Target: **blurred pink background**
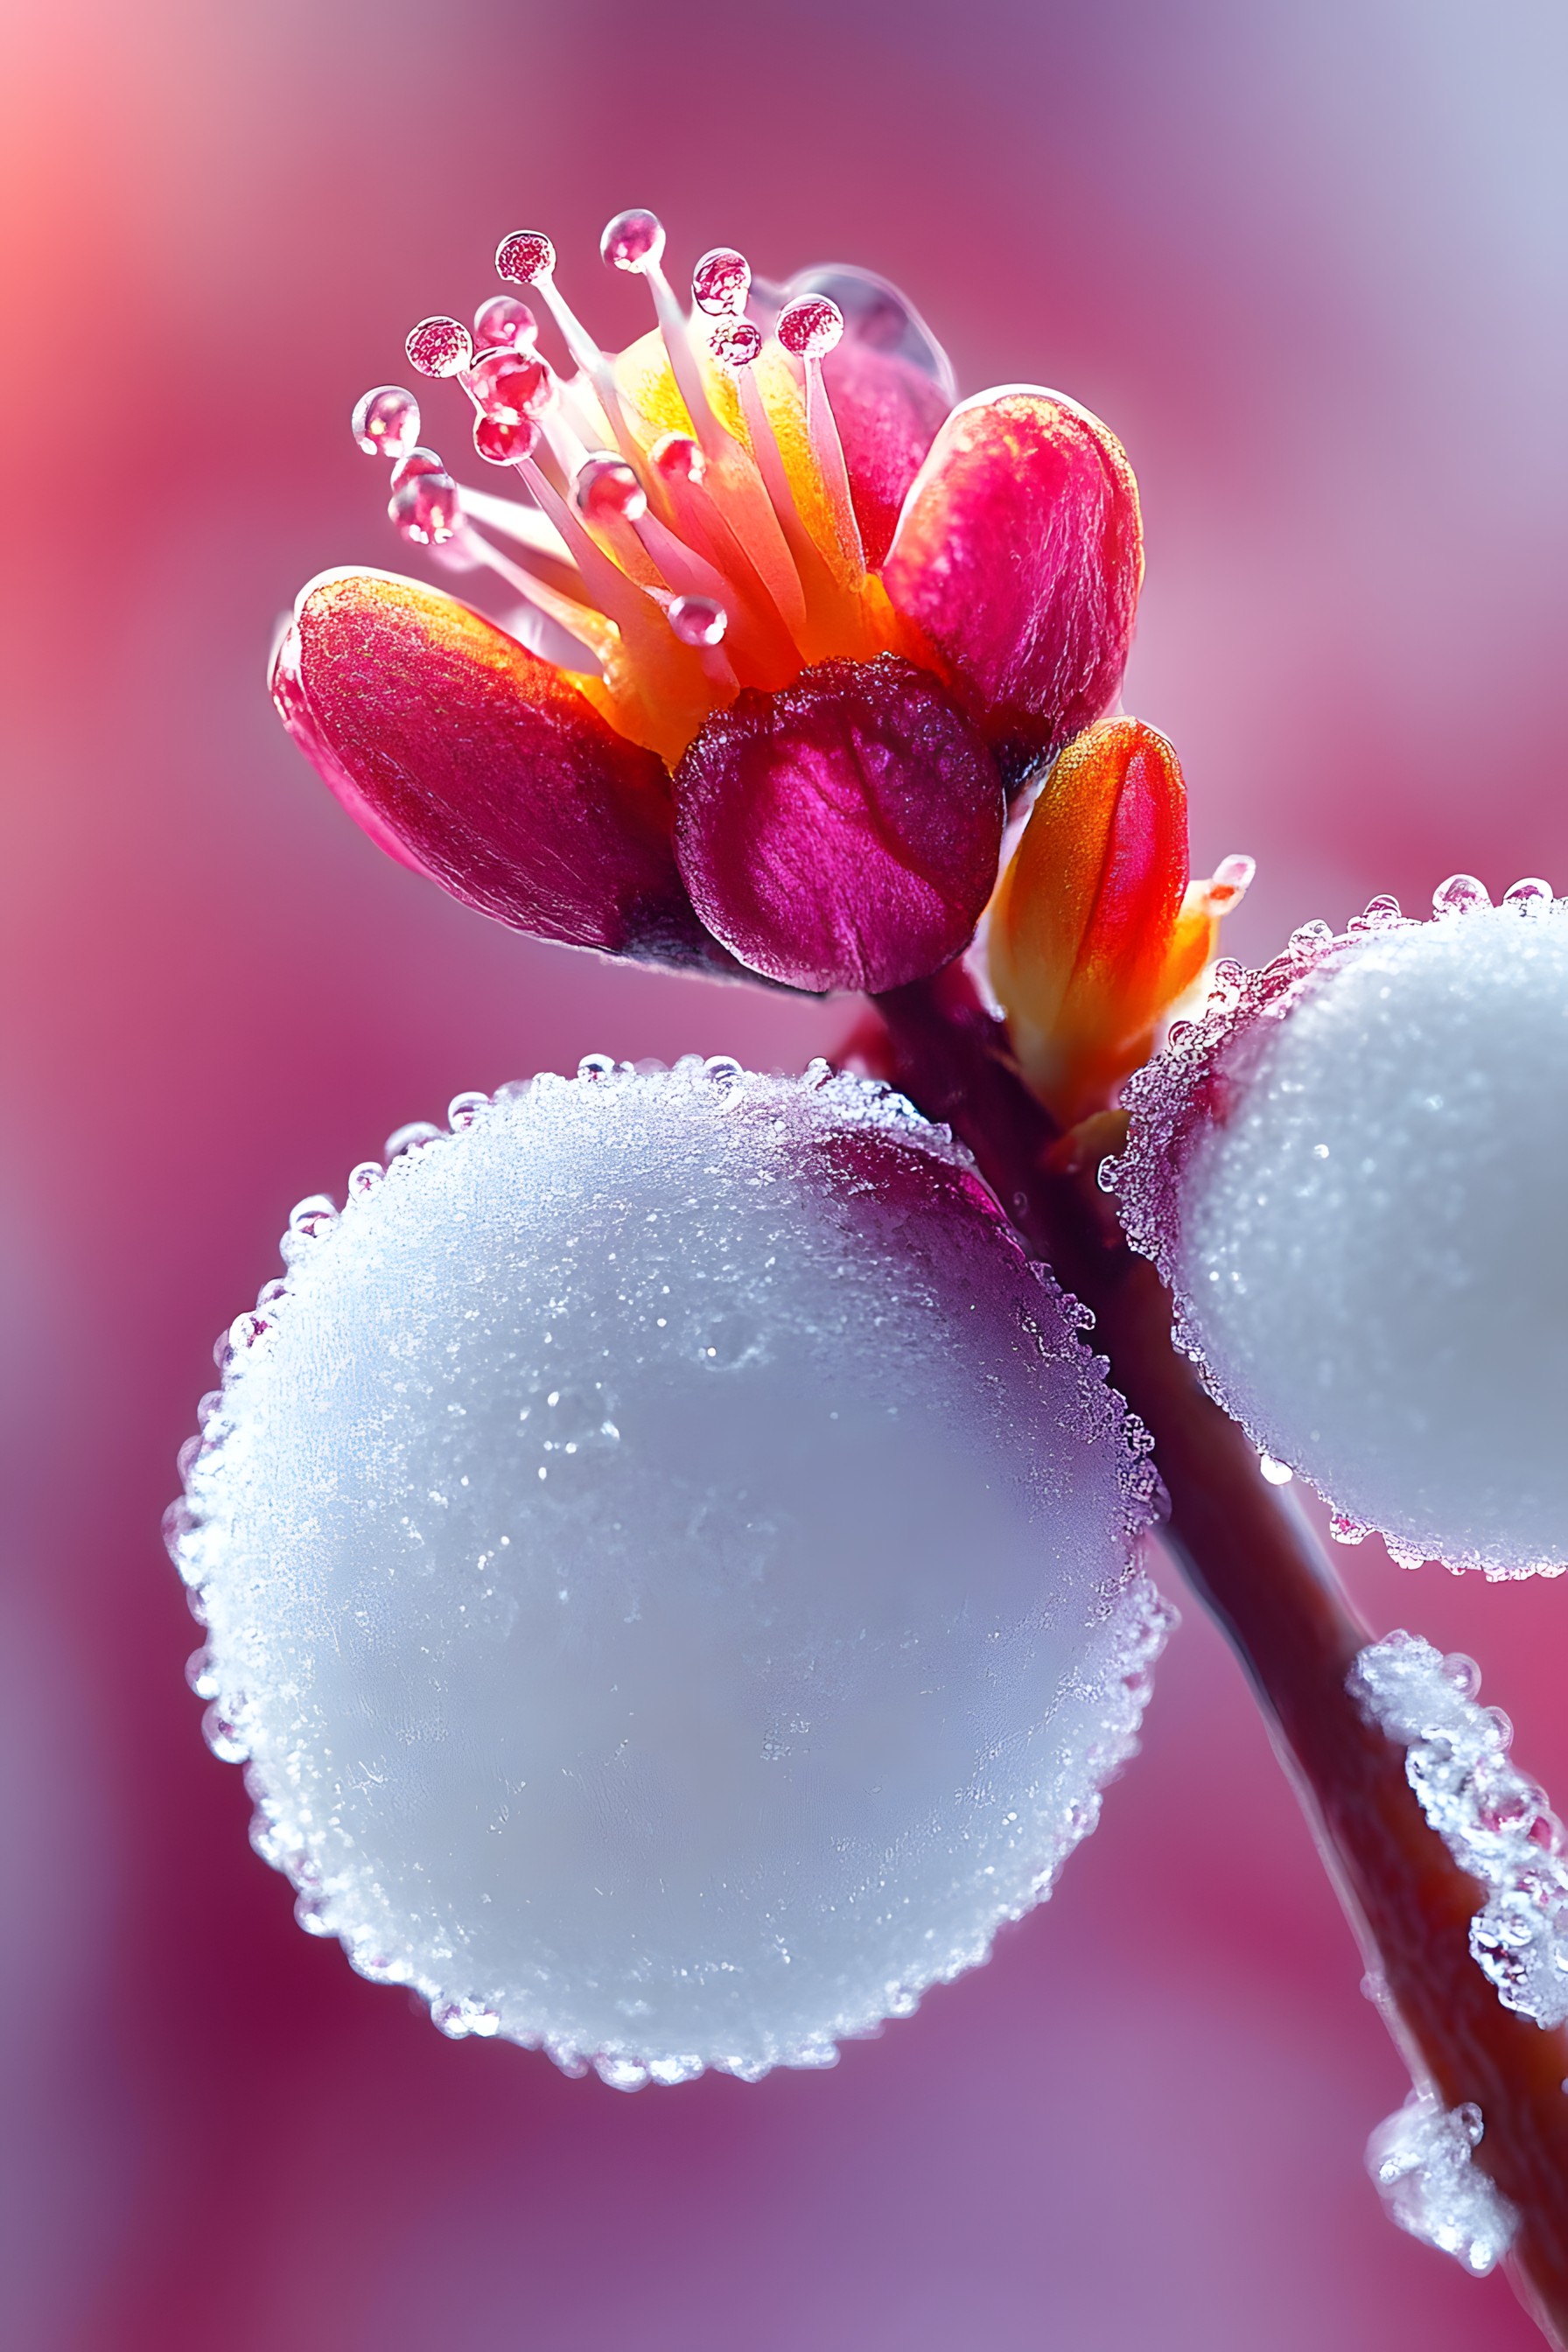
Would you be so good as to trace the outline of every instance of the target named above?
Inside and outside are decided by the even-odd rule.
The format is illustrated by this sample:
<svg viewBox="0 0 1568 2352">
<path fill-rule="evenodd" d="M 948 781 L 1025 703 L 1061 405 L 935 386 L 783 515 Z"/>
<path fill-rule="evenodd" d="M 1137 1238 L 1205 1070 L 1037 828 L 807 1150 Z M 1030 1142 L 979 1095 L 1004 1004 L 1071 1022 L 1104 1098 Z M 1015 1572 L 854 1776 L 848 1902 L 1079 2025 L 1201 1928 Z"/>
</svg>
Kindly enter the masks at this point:
<svg viewBox="0 0 1568 2352">
<path fill-rule="evenodd" d="M 964 387 L 1025 378 L 1064 385 L 1118 425 L 1143 479 L 1152 567 L 1128 704 L 1175 736 L 1194 792 L 1195 859 L 1251 848 L 1263 873 L 1232 943 L 1259 957 L 1309 915 L 1342 919 L 1381 888 L 1415 904 L 1451 869 L 1568 881 L 1568 814 L 1559 747 L 1565 455 L 1563 116 L 1568 22 L 1553 0 L 967 0 L 779 5 L 280 0 L 263 11 L 174 0 L 42 0 L 5 20 L 5 1574 L 1 1626 L 0 2336 L 23 2352 L 537 2349 L 541 2352 L 986 2352 L 1523 2347 L 1535 2340 L 1498 2278 L 1479 2285 L 1386 2224 L 1361 2167 L 1363 2140 L 1406 2085 L 1359 1983 L 1360 1964 L 1237 1670 L 1193 1607 L 1164 1665 L 1144 1752 L 1051 1905 L 1005 1937 L 995 1961 L 822 2076 L 618 2095 L 507 2047 L 456 2045 L 292 1927 L 288 1887 L 248 1853 L 240 1776 L 206 1755 L 180 1670 L 197 1637 L 156 1532 L 216 1332 L 269 1275 L 287 1208 L 457 1093 L 603 1049 L 797 1062 L 843 1032 L 844 1013 L 616 970 L 492 929 L 371 849 L 282 737 L 261 687 L 273 616 L 322 564 L 403 562 L 345 420 L 363 385 L 398 373 L 409 321 L 482 297 L 500 232 L 548 225 L 571 291 L 608 335 L 640 325 L 636 289 L 598 269 L 596 231 L 624 204 L 657 205 L 680 260 L 733 240 L 764 270 L 858 258 L 900 280 L 950 342 Z M 1477 1652 L 1530 1768 L 1568 1800 L 1568 1586 L 1503 1590 L 1394 1571 L 1374 1549 L 1343 1558 L 1372 1616 Z"/>
</svg>

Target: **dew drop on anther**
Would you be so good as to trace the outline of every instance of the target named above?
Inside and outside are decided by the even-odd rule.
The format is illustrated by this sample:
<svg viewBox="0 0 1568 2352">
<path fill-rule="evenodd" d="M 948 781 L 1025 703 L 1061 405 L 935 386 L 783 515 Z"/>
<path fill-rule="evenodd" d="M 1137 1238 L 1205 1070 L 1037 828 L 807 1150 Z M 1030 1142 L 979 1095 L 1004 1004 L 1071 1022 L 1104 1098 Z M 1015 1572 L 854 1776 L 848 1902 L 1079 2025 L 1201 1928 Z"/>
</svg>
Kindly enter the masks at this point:
<svg viewBox="0 0 1568 2352">
<path fill-rule="evenodd" d="M 555 265 L 555 251 L 549 237 L 539 232 L 522 231 L 510 234 L 500 242 L 495 257 L 496 270 L 501 278 L 521 285 L 531 285 L 552 274 Z"/>
<path fill-rule="evenodd" d="M 400 386 L 382 385 L 365 393 L 356 404 L 352 415 L 352 429 L 358 446 L 367 455 L 398 460 L 416 445 L 422 422 L 416 396 Z"/>
<path fill-rule="evenodd" d="M 818 1069 L 805 1081 L 755 1077 L 725 1055 L 665 1071 L 592 1056 L 577 1077 L 455 1098 L 448 1135 L 421 1121 L 389 1139 L 390 1167 L 294 1256 L 267 1341 L 227 1360 L 220 1441 L 196 1454 L 170 1539 L 206 1622 L 210 1738 L 249 1761 L 260 1848 L 297 1885 L 301 1926 L 341 1937 L 362 1975 L 413 1988 L 447 2033 L 499 2034 L 624 2084 L 831 2063 L 837 2041 L 911 2010 L 923 1989 L 984 1959 L 995 1928 L 1041 1898 L 1131 1747 L 1168 1615 L 1134 1562 L 1153 1496 L 1148 1463 L 1061 1295 L 1025 1258 L 958 1147 L 888 1090 Z"/>
<path fill-rule="evenodd" d="M 710 248 L 698 262 L 692 275 L 692 298 L 697 309 L 711 316 L 739 315 L 744 310 L 752 275 L 745 257 L 731 247 Z"/>
<path fill-rule="evenodd" d="M 647 496 L 634 468 L 626 459 L 613 454 L 598 453 L 592 455 L 579 471 L 574 490 L 579 509 L 588 520 L 605 522 L 616 520 L 637 521 L 647 512 Z"/>
<path fill-rule="evenodd" d="M 790 354 L 804 359 L 821 359 L 835 348 L 843 337 L 844 319 L 837 304 L 825 297 L 811 295 L 795 299 L 780 312 L 774 330 L 778 341 Z"/>
<path fill-rule="evenodd" d="M 1446 880 L 1434 891 L 1434 913 L 1440 916 L 1490 905 L 1490 897 L 1484 884 L 1472 875 L 1456 874 Z"/>
<path fill-rule="evenodd" d="M 533 417 L 516 420 L 501 415 L 481 414 L 475 417 L 471 435 L 477 454 L 488 463 L 503 466 L 515 465 L 531 457 L 542 436 L 540 425 Z"/>
<path fill-rule="evenodd" d="M 426 447 L 416 446 L 400 458 L 395 466 L 390 478 L 390 488 L 394 492 L 405 481 L 420 475 L 444 473 L 446 469 L 444 462 L 437 453 Z"/>
<path fill-rule="evenodd" d="M 473 345 L 468 331 L 458 320 L 445 316 L 432 316 L 418 322 L 410 331 L 405 345 L 407 359 L 416 371 L 433 378 L 458 376 L 472 363 Z"/>
<path fill-rule="evenodd" d="M 407 540 L 418 545 L 439 545 L 451 539 L 461 525 L 460 494 L 453 478 L 446 474 L 423 472 L 405 478 L 394 491 L 388 506 L 389 518 Z"/>
<path fill-rule="evenodd" d="M 607 266 L 636 274 L 660 261 L 665 243 L 665 232 L 658 216 L 645 209 L 632 208 L 616 215 L 606 226 L 601 236 L 601 257 Z"/>
<path fill-rule="evenodd" d="M 680 642 L 695 648 L 714 647 L 722 642 L 728 625 L 728 617 L 723 606 L 712 598 L 700 595 L 687 595 L 675 598 L 668 608 L 668 617 L 672 631 Z"/>
<path fill-rule="evenodd" d="M 708 346 L 715 362 L 731 371 L 737 372 L 752 365 L 761 353 L 763 339 L 761 330 L 751 320 L 743 317 L 718 319 L 708 331 Z"/>
<path fill-rule="evenodd" d="M 476 312 L 473 324 L 473 338 L 476 349 L 481 352 L 502 345 L 517 351 L 530 350 L 537 338 L 537 320 L 531 309 L 519 299 L 507 295 L 495 295 L 482 302 Z"/>
</svg>

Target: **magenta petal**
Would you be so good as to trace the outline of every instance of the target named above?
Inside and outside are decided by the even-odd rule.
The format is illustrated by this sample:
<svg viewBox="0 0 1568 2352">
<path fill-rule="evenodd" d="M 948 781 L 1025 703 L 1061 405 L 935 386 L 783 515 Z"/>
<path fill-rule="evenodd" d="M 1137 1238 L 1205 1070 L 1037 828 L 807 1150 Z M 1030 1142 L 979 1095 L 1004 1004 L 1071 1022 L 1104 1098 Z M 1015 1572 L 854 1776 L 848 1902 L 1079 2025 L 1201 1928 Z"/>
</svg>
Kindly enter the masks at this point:
<svg viewBox="0 0 1568 2352">
<path fill-rule="evenodd" d="M 675 772 L 677 858 L 695 907 L 710 930 L 750 969 L 795 988 L 879 991 L 931 974 L 966 945 L 994 884 L 1005 810 L 996 767 L 975 732 L 929 674 L 891 655 L 868 663 L 835 659 L 805 671 L 795 685 L 774 695 L 748 691 L 706 723 Z"/>
<path fill-rule="evenodd" d="M 824 371 L 845 455 L 853 503 L 868 566 L 876 571 L 885 561 L 905 498 L 952 404 L 931 376 L 903 358 L 847 336 L 825 360 Z"/>
<path fill-rule="evenodd" d="M 273 692 L 285 724 L 344 805 L 379 845 L 479 911 L 537 937 L 641 959 L 733 968 L 700 925 L 674 865 L 669 779 L 659 760 L 617 735 L 564 674 L 440 591 L 386 574 L 364 571 L 328 573 L 305 590 L 274 666 Z"/>
<path fill-rule="evenodd" d="M 1118 693 L 1129 650 L 1143 563 L 1136 482 L 1119 441 L 1100 421 L 1060 394 L 1013 386 L 963 404 L 944 423 L 905 505 L 883 576 L 893 603 L 925 631 L 949 665 L 953 688 L 994 751 L 1009 783 L 1106 711 Z"/>
</svg>

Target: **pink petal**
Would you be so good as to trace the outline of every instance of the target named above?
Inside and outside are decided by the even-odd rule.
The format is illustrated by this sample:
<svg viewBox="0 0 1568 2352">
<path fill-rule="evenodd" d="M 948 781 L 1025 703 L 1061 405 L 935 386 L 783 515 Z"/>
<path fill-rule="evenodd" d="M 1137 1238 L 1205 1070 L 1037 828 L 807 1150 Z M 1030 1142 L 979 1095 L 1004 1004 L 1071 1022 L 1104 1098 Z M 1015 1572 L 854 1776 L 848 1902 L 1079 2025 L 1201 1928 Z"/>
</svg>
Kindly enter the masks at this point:
<svg viewBox="0 0 1568 2352">
<path fill-rule="evenodd" d="M 942 390 L 926 373 L 900 357 L 847 336 L 824 362 L 824 372 L 845 455 L 854 508 L 868 567 L 876 571 L 886 560 L 904 499 L 952 404 Z"/>
<path fill-rule="evenodd" d="M 384 573 L 363 571 L 328 573 L 304 590 L 274 667 L 274 696 L 286 725 L 338 797 L 379 845 L 483 913 L 540 938 L 655 961 L 729 965 L 700 928 L 675 868 L 669 780 L 659 760 L 617 735 L 562 672 L 525 649 L 489 621 L 437 590 Z"/>
<path fill-rule="evenodd" d="M 966 945 L 995 881 L 1005 805 L 994 764 L 979 738 L 930 674 L 892 655 L 866 663 L 833 659 L 805 671 L 795 685 L 773 696 L 750 691 L 708 721 L 675 772 L 677 858 L 695 906 L 710 930 L 750 969 L 795 988 L 884 990 L 930 974 Z"/>
<path fill-rule="evenodd" d="M 953 687 L 990 745 L 1009 784 L 1104 712 L 1117 696 L 1129 651 L 1142 571 L 1142 536 L 1135 479 L 1121 446 L 1102 422 L 1061 395 L 1030 387 L 1008 387 L 963 404 L 944 423 L 905 505 L 883 576 L 893 603 L 921 627 L 950 666 Z"/>
</svg>

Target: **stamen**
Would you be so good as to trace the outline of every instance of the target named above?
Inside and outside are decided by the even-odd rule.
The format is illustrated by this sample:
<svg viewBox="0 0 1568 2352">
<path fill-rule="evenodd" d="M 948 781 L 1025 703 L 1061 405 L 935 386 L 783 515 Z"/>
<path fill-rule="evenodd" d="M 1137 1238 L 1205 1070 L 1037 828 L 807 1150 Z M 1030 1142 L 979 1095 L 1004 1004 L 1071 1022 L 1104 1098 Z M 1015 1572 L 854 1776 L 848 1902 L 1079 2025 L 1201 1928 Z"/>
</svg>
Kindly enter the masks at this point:
<svg viewBox="0 0 1568 2352">
<path fill-rule="evenodd" d="M 538 287 L 562 334 L 573 360 L 593 385 L 616 444 L 629 459 L 635 457 L 637 444 L 627 425 L 611 363 L 561 293 L 554 279 L 555 250 L 550 239 L 540 232 L 516 232 L 502 240 L 496 254 L 497 273 L 512 282 Z"/>
<path fill-rule="evenodd" d="M 564 570 L 574 570 L 574 561 L 565 541 L 548 518 L 536 506 L 527 506 L 488 491 L 468 488 L 461 490 L 465 514 L 489 529 L 500 531 L 531 553 L 548 559 Z"/>
<path fill-rule="evenodd" d="M 1256 874 L 1256 860 L 1245 854 L 1234 854 L 1224 858 L 1216 867 L 1205 893 L 1205 912 L 1216 917 L 1231 911 L 1244 897 Z"/>
<path fill-rule="evenodd" d="M 808 296 L 787 305 L 780 313 L 774 331 L 782 348 L 805 362 L 807 434 L 826 491 L 841 553 L 856 575 L 865 574 L 864 549 L 854 510 L 847 466 L 823 372 L 822 360 L 842 339 L 845 322 L 837 305 L 824 296 Z"/>
<path fill-rule="evenodd" d="M 407 475 L 394 490 L 387 509 L 389 518 L 409 542 L 423 546 L 438 546 L 455 538 L 462 528 L 461 502 L 457 484 L 443 469 Z"/>
<path fill-rule="evenodd" d="M 647 595 L 593 540 L 577 515 L 531 457 L 520 461 L 518 470 L 540 506 L 564 540 L 582 573 L 587 591 L 602 610 L 628 638 L 646 633 L 650 618 Z"/>
<path fill-rule="evenodd" d="M 468 329 L 457 319 L 437 315 L 419 321 L 406 337 L 405 351 L 410 364 L 418 372 L 430 377 L 448 377 L 460 374 L 471 365 L 475 351 Z"/>
<path fill-rule="evenodd" d="M 647 513 L 647 495 L 635 470 L 626 460 L 609 453 L 591 455 L 576 478 L 575 494 L 579 509 L 588 520 L 607 524 L 616 520 L 636 524 Z"/>
<path fill-rule="evenodd" d="M 537 336 L 537 321 L 531 307 L 509 295 L 489 297 L 479 308 L 474 318 L 474 341 L 479 352 L 502 345 L 520 352 L 531 350 Z"/>
<path fill-rule="evenodd" d="M 697 651 L 709 681 L 727 694 L 737 692 L 739 681 L 732 665 L 721 648 L 728 628 L 728 616 L 722 605 L 709 596 L 685 595 L 677 597 L 668 607 L 667 616 L 672 632 L 680 643 Z"/>
<path fill-rule="evenodd" d="M 469 525 L 465 525 L 461 537 L 466 550 L 515 589 L 532 607 L 566 634 L 584 657 L 579 667 L 602 676 L 605 662 L 616 648 L 619 637 L 612 624 L 591 606 L 559 593 L 498 549 Z"/>
<path fill-rule="evenodd" d="M 744 310 L 752 277 L 747 258 L 732 248 L 719 247 L 710 249 L 698 262 L 692 275 L 692 295 L 696 308 L 711 316 L 740 315 Z"/>
<path fill-rule="evenodd" d="M 547 362 L 532 353 L 521 354 L 507 346 L 483 351 L 462 380 L 478 407 L 487 414 L 516 422 L 539 415 L 550 400 L 554 380 Z"/>
<path fill-rule="evenodd" d="M 417 443 L 421 422 L 418 402 L 413 394 L 399 386 L 381 385 L 364 394 L 354 406 L 350 425 L 358 446 L 368 456 L 399 459 Z"/>
<path fill-rule="evenodd" d="M 717 459 L 731 440 L 710 404 L 683 312 L 660 263 L 665 241 L 663 226 L 650 212 L 636 211 L 620 214 L 607 225 L 601 241 L 601 252 L 610 265 L 647 278 L 653 296 L 656 313 L 674 377 L 697 437 L 709 459 Z"/>
</svg>

